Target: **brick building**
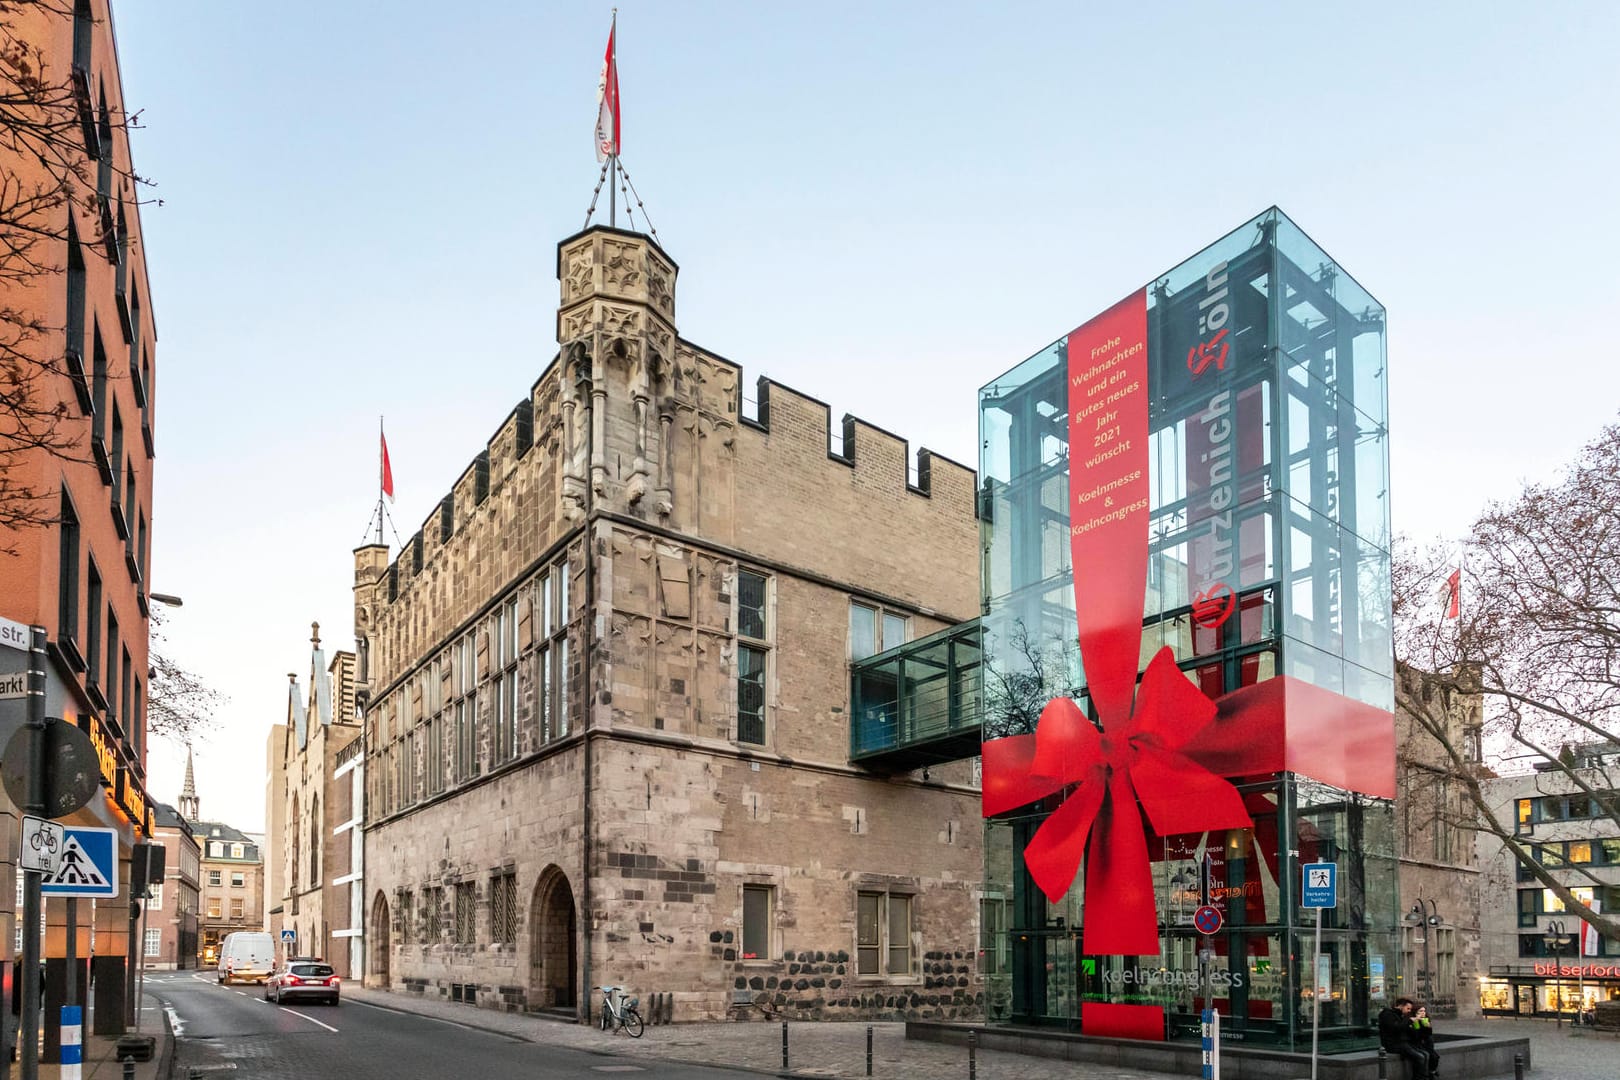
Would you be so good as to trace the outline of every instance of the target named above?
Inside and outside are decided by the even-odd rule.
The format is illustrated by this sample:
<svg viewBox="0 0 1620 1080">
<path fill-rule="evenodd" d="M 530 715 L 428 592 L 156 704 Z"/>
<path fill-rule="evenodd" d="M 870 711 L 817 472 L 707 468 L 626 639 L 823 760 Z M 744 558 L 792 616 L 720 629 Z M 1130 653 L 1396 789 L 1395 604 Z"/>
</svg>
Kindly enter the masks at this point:
<svg viewBox="0 0 1620 1080">
<path fill-rule="evenodd" d="M 267 895 L 271 910 L 265 927 L 278 936 L 286 929 L 295 932 L 294 953 L 326 957 L 343 977 L 351 977 L 359 969 L 350 967 L 349 942 L 361 925 L 351 916 L 358 906 L 350 894 L 364 888 L 354 875 L 359 869 L 352 832 L 355 827 L 349 774 L 338 775 L 340 761 L 348 761 L 350 746 L 360 744 L 362 729 L 355 712 L 354 654 L 340 650 L 328 664 L 320 642 L 318 624 L 313 624 L 307 688 L 291 676 L 286 723 L 275 726 L 280 742 L 271 741 L 268 774 L 281 802 L 268 808 L 267 822 L 275 841 L 266 854 L 266 875 L 278 889 Z"/>
<path fill-rule="evenodd" d="M 0 93 L 51 135 L 53 150 L 31 155 L 15 145 L 0 152 L 8 226 L 0 252 L 0 381 L 8 418 L 0 445 L 0 620 L 45 628 L 46 714 L 79 725 L 97 746 L 104 793 L 64 823 L 115 828 L 118 834 L 120 896 L 94 904 L 98 1032 L 118 1031 L 128 939 L 128 861 L 132 843 L 151 834 L 145 783 L 149 549 L 153 516 L 155 327 L 112 22 L 106 0 L 81 0 L 75 5 L 11 5 L 4 17 L 14 41 L 38 50 L 37 56 L 9 53 L 0 72 Z M 25 399 L 54 416 L 58 453 L 19 444 L 17 416 Z M 8 845 L 0 858 L 0 933 L 15 940 L 16 850 Z M 47 956 L 65 956 L 63 900 L 47 902 Z M 0 649 L 0 675 L 27 670 L 27 641 L 8 640 Z M 26 700 L 0 701 L 0 726 L 21 722 Z M 17 808 L 0 793 L 0 827 L 17 835 Z M 83 903 L 76 939 L 79 957 L 88 956 L 92 937 Z"/>
<path fill-rule="evenodd" d="M 216 822 L 201 821 L 194 823 L 194 834 L 202 845 L 200 898 L 199 943 L 203 967 L 211 967 L 217 962 L 219 944 L 228 933 L 243 930 L 260 930 L 263 926 L 263 859 L 260 846 L 248 835 L 228 825 Z"/>
<path fill-rule="evenodd" d="M 647 236 L 597 226 L 559 244 L 558 354 L 393 562 L 382 544 L 356 550 L 355 621 L 367 737 L 367 984 L 498 1007 L 588 1012 L 588 988 L 609 983 L 673 995 L 676 1020 L 747 1016 L 974 1016 L 980 1007 L 975 954 L 980 845 L 978 795 L 969 761 L 887 776 L 851 762 L 849 662 L 977 615 L 974 472 L 923 450 L 910 477 L 906 442 L 852 416 L 834 433 L 826 404 L 760 379 L 757 417 L 743 413 L 742 370 L 675 333 L 675 263 Z"/>
<path fill-rule="evenodd" d="M 158 802 L 153 809 L 155 838 L 165 849 L 164 878 L 162 884 L 151 887 L 143 908 L 145 921 L 143 954 L 148 969 L 194 969 L 198 963 L 198 931 L 200 900 L 200 862 L 201 846 L 193 834 L 190 823 L 173 807 Z M 188 752 L 187 787 L 191 788 L 191 764 Z"/>
</svg>

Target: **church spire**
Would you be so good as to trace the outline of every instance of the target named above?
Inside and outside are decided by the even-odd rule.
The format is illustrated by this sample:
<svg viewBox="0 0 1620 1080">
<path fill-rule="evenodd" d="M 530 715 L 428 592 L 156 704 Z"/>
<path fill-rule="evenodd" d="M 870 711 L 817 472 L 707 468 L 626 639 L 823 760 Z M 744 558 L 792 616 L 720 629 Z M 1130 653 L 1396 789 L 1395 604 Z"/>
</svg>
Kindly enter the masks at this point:
<svg viewBox="0 0 1620 1080">
<path fill-rule="evenodd" d="M 189 822 L 196 822 L 199 818 L 199 802 L 195 787 L 193 761 L 191 748 L 188 744 L 185 775 L 183 789 L 178 802 L 179 814 Z"/>
</svg>

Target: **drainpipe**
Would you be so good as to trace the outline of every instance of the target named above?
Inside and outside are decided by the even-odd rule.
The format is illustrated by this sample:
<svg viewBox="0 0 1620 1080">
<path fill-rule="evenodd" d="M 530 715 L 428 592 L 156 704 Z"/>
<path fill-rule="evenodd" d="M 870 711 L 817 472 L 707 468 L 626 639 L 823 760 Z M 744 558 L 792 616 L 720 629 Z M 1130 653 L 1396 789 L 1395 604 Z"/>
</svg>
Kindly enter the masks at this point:
<svg viewBox="0 0 1620 1080">
<path fill-rule="evenodd" d="M 591 875 L 593 846 L 592 786 L 593 753 L 592 713 L 594 708 L 593 655 L 596 571 L 592 525 L 596 485 L 589 479 L 585 482 L 584 547 L 585 598 L 582 631 L 581 669 L 586 679 L 586 708 L 583 715 L 582 784 L 582 841 L 579 933 L 580 937 L 580 1003 L 577 1014 L 587 1023 L 591 1021 L 592 998 L 592 936 L 593 932 Z M 597 397 L 587 396 L 586 432 L 597 431 Z M 592 381 L 601 380 L 601 349 L 599 336 L 591 360 Z M 587 435 L 585 477 L 592 478 L 596 463 L 593 459 L 594 439 Z"/>
</svg>

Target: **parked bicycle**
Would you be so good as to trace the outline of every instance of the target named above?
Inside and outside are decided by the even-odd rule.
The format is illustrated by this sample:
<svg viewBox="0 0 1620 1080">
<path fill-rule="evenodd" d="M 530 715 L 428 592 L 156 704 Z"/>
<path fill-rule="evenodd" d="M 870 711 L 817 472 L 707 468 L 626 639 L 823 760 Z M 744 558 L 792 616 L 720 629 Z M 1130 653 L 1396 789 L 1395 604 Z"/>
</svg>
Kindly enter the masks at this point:
<svg viewBox="0 0 1620 1080">
<path fill-rule="evenodd" d="M 643 1035 L 644 1023 L 639 1011 L 639 998 L 624 996 L 625 988 L 616 986 L 596 987 L 603 995 L 601 1011 L 601 1028 L 608 1033 L 621 1029 L 635 1039 Z"/>
</svg>

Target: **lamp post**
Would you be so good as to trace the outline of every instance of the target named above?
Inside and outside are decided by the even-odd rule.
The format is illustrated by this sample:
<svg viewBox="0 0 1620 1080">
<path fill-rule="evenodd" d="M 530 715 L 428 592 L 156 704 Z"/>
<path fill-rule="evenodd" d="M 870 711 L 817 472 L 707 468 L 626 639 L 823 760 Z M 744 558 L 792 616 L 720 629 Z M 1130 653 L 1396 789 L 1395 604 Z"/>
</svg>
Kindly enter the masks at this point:
<svg viewBox="0 0 1620 1080">
<path fill-rule="evenodd" d="M 1553 960 L 1553 982 L 1555 1009 L 1555 1026 L 1561 1027 L 1562 1015 L 1562 994 L 1559 982 L 1560 974 L 1559 959 L 1563 948 L 1571 942 L 1571 935 L 1566 934 L 1562 920 L 1553 920 L 1548 923 L 1544 933 L 1544 940 Z"/>
<path fill-rule="evenodd" d="M 1423 949 L 1423 998 L 1426 1005 L 1433 1007 L 1433 981 L 1429 937 L 1433 929 L 1440 924 L 1437 900 L 1418 898 L 1409 913 L 1404 917 L 1403 921 L 1418 928 Z"/>
</svg>

